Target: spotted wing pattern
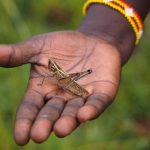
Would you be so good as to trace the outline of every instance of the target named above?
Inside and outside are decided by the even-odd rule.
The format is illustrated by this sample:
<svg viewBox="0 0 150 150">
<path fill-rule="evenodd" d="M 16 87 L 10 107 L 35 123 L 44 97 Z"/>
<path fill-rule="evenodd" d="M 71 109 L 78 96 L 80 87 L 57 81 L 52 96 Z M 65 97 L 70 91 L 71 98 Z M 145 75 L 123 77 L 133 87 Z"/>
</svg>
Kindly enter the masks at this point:
<svg viewBox="0 0 150 150">
<path fill-rule="evenodd" d="M 70 78 L 67 78 L 59 80 L 58 84 L 65 89 L 66 89 L 71 92 L 75 94 L 76 95 L 81 96 L 85 97 L 84 96 L 88 95 L 88 92 L 76 82 L 74 81 Z"/>
</svg>

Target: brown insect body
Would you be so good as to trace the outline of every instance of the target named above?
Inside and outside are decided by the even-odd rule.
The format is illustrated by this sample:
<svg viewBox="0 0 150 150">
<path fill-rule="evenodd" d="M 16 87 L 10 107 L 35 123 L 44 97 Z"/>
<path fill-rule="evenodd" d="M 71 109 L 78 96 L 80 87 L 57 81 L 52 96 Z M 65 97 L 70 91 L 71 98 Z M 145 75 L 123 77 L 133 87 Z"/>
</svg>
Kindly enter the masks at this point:
<svg viewBox="0 0 150 150">
<path fill-rule="evenodd" d="M 54 79 L 55 77 L 55 79 L 58 83 L 58 85 L 64 89 L 69 91 L 75 94 L 75 95 L 84 97 L 88 95 L 89 94 L 87 90 L 86 90 L 77 83 L 76 81 L 86 75 L 91 73 L 93 71 L 89 70 L 88 70 L 84 72 L 79 73 L 69 74 L 60 68 L 60 66 L 53 61 L 51 60 L 49 60 L 49 62 L 48 67 L 51 74 Z"/>
</svg>

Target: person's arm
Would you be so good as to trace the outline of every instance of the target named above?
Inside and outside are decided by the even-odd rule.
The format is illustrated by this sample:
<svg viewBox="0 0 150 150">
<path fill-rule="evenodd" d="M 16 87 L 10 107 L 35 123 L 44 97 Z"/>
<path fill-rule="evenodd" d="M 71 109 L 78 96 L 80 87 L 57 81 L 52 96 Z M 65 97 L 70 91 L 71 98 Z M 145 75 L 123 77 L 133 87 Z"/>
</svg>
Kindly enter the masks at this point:
<svg viewBox="0 0 150 150">
<path fill-rule="evenodd" d="M 117 48 L 120 52 L 122 57 L 122 62 L 123 64 L 127 61 L 135 47 L 135 35 L 131 26 L 125 18 L 120 12 L 116 11 L 109 7 L 105 5 L 99 4 L 94 4 L 90 6 L 86 16 L 85 17 L 81 25 L 78 30 L 79 31 L 85 34 L 92 35 L 93 35 L 100 38 L 105 40 L 117 47 Z M 136 10 L 143 21 L 148 13 L 150 8 L 150 1 L 148 0 L 127 0 L 125 1 L 129 4 Z"/>
</svg>

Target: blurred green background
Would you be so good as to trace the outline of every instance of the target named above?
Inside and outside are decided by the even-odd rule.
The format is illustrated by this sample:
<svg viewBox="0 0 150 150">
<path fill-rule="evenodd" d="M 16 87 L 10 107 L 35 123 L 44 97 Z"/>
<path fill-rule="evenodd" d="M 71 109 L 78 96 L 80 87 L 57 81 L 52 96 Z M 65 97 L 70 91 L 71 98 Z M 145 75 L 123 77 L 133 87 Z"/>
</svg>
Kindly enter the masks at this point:
<svg viewBox="0 0 150 150">
<path fill-rule="evenodd" d="M 26 87 L 28 79 L 29 66 L 25 66 L 9 69 L 0 68 L 0 150 L 17 150 L 21 149 L 26 150 L 45 150 L 49 149 L 54 150 L 84 150 L 82 149 L 91 150 L 150 150 L 150 81 L 150 16 L 148 16 L 146 22 L 146 29 L 145 34 L 139 46 L 128 63 L 123 69 L 121 86 L 116 100 L 99 119 L 84 124 L 71 135 L 63 139 L 60 139 L 53 135 L 44 143 L 39 145 L 35 144 L 31 141 L 28 145 L 21 148 L 14 143 L 13 136 L 13 126 L 16 110 Z M 80 0 L 54 0 L 56 1 L 48 0 L 0 0 L 0 43 L 14 43 L 28 38 L 34 35 L 52 31 L 55 31 L 69 29 L 74 29 L 78 27 L 82 19 L 81 9 L 84 1 Z"/>
</svg>

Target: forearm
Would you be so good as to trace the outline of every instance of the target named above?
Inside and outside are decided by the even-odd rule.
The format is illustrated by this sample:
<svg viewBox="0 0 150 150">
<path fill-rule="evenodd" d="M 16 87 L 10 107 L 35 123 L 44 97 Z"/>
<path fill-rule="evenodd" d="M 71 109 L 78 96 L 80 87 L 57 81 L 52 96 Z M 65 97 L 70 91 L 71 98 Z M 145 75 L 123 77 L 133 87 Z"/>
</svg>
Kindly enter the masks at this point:
<svg viewBox="0 0 150 150">
<path fill-rule="evenodd" d="M 135 35 L 133 30 L 131 26 L 128 22 L 123 16 L 122 14 L 121 14 L 117 11 L 115 11 L 107 6 L 99 4 L 93 4 L 89 9 L 81 25 L 78 30 L 81 32 L 83 32 L 85 34 L 93 35 L 102 39 L 114 45 L 120 52 L 122 58 L 122 62 L 123 64 L 127 61 L 131 54 L 134 49 L 135 45 Z M 144 22 L 145 17 L 147 14 L 149 10 L 150 6 L 150 1 L 148 0 L 129 0 L 125 2 L 127 2 L 133 6 L 137 11 L 141 17 Z"/>
</svg>

